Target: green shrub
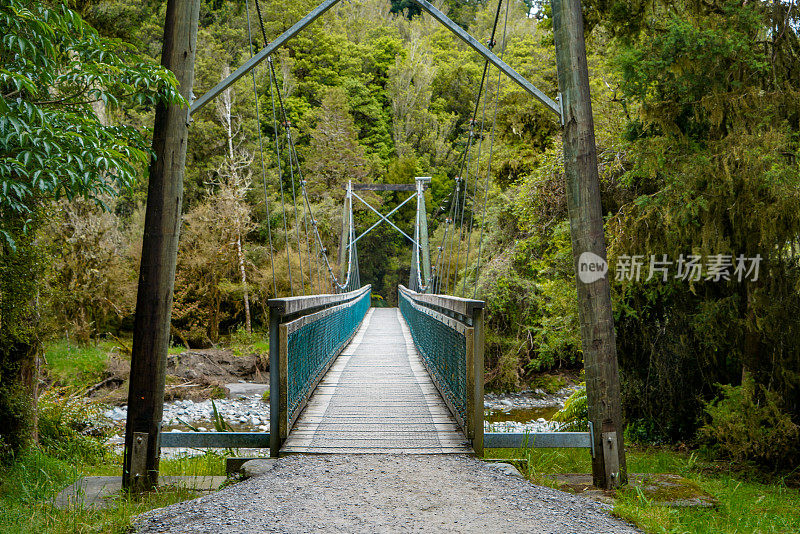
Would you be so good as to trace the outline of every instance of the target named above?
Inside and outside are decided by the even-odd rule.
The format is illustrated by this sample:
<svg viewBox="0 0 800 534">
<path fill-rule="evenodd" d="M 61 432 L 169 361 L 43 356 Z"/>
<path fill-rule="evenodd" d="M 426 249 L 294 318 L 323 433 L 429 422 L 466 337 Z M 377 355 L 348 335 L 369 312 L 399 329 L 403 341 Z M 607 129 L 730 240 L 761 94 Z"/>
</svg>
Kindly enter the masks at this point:
<svg viewBox="0 0 800 534">
<path fill-rule="evenodd" d="M 662 431 L 662 426 L 655 420 L 651 418 L 640 418 L 632 421 L 627 421 L 625 429 L 625 440 L 629 443 L 634 443 L 646 446 L 649 445 L 661 445 L 669 442 L 670 440 Z"/>
<path fill-rule="evenodd" d="M 74 391 L 92 386 L 104 378 L 108 363 L 109 353 L 115 349 L 114 343 L 106 341 L 95 344 L 80 345 L 72 344 L 67 340 L 59 340 L 48 344 L 45 348 L 45 357 L 47 361 L 47 372 L 59 385 L 68 387 Z"/>
<path fill-rule="evenodd" d="M 255 331 L 248 332 L 242 325 L 230 335 L 230 345 L 246 346 L 250 346 L 255 344 L 264 340 L 265 335 L 263 333 Z"/>
<path fill-rule="evenodd" d="M 11 463 L 17 453 L 23 449 L 28 442 L 30 436 L 31 420 L 30 416 L 31 410 L 27 396 L 22 386 L 9 381 L 9 383 L 0 383 L 0 465 L 5 465 Z M 4 378 L 0 372 L 0 379 Z"/>
<path fill-rule="evenodd" d="M 751 461 L 770 467 L 783 467 L 795 464 L 800 458 L 800 429 L 782 409 L 782 403 L 778 394 L 761 387 L 757 387 L 749 380 L 740 386 L 722 385 L 722 398 L 706 404 L 705 411 L 711 420 L 700 429 L 700 437 L 714 446 L 721 456 L 736 462 Z"/>
<path fill-rule="evenodd" d="M 38 405 L 39 417 L 39 436 L 40 444 L 46 453 L 57 458 L 67 460 L 76 460 L 88 463 L 96 463 L 103 459 L 107 451 L 105 443 L 113 428 L 103 415 L 103 405 L 73 394 L 66 394 L 66 390 L 53 388 L 44 392 L 40 397 Z"/>
</svg>

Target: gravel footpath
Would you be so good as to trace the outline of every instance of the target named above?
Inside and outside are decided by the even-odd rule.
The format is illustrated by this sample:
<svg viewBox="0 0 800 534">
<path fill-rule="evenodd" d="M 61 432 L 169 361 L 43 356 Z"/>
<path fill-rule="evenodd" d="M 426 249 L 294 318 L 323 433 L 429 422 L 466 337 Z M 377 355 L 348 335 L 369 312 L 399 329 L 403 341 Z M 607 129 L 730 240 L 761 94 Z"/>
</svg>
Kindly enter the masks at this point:
<svg viewBox="0 0 800 534">
<path fill-rule="evenodd" d="M 277 460 L 270 471 L 207 496 L 148 512 L 137 519 L 134 530 L 139 533 L 252 533 L 271 532 L 294 533 L 319 532 L 371 533 L 422 532 L 527 533 L 631 533 L 640 531 L 608 514 L 608 506 L 550 488 L 533 485 L 519 477 L 504 473 L 499 466 L 464 455 L 295 455 Z"/>
</svg>

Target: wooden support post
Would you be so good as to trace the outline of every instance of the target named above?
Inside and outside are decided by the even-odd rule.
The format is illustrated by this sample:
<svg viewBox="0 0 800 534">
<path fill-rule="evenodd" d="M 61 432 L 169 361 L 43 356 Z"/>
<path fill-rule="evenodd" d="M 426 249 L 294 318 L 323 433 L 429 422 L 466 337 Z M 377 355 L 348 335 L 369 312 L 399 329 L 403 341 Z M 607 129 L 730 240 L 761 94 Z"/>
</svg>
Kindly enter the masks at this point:
<svg viewBox="0 0 800 534">
<path fill-rule="evenodd" d="M 563 146 L 567 197 L 578 298 L 578 304 L 586 378 L 589 418 L 594 427 L 595 455 L 593 459 L 593 477 L 595 486 L 605 488 L 626 483 L 627 479 L 620 406 L 619 377 L 609 283 L 593 121 L 591 106 L 582 14 L 580 0 L 552 0 L 553 25 L 563 122 Z M 615 435 L 615 447 L 609 448 L 602 440 L 609 432 Z M 607 469 L 615 464 L 620 474 L 615 480 Z M 606 269 L 601 277 L 594 276 L 598 267 Z M 615 462 L 605 458 L 611 454 L 616 456 Z M 587 267 L 582 274 L 581 266 Z"/>
<path fill-rule="evenodd" d="M 149 436 L 146 432 L 134 432 L 133 437 L 133 442 L 131 454 L 130 475 L 129 489 L 135 492 L 142 492 L 145 488 L 145 483 L 147 479 L 147 456 Z"/>
<path fill-rule="evenodd" d="M 136 491 L 157 487 L 160 451 L 159 436 L 163 407 L 166 359 L 170 337 L 170 322 L 182 203 L 184 169 L 188 136 L 187 109 L 177 105 L 159 104 L 156 108 L 152 147 L 154 156 L 150 163 L 148 193 L 134 330 L 123 466 L 123 487 Z M 169 0 L 167 4 L 161 63 L 175 74 L 184 98 L 191 101 L 200 0 Z M 136 445 L 135 436 L 140 433 L 146 434 L 145 477 L 134 478 L 133 468 Z"/>
<path fill-rule="evenodd" d="M 278 329 L 279 345 L 279 361 L 275 363 L 279 371 L 279 403 L 275 406 L 270 405 L 271 413 L 274 409 L 279 415 L 279 426 L 274 430 L 280 437 L 281 444 L 283 444 L 288 437 L 290 428 L 289 427 L 288 392 L 288 332 L 286 324 L 281 324 Z"/>
<path fill-rule="evenodd" d="M 472 315 L 473 323 L 473 372 L 474 382 L 472 386 L 473 406 L 472 405 L 474 426 L 473 430 L 474 434 L 472 440 L 473 449 L 478 456 L 482 457 L 484 450 L 484 351 L 485 340 L 484 319 L 484 308 L 475 308 Z"/>
<path fill-rule="evenodd" d="M 280 315 L 274 308 L 270 308 L 270 315 L 269 337 L 270 341 L 269 347 L 270 367 L 270 455 L 273 459 L 278 457 L 282 443 L 279 430 L 281 413 L 278 408 L 280 404 L 280 387 L 281 383 L 280 366 L 280 353 L 279 338 Z"/>
</svg>

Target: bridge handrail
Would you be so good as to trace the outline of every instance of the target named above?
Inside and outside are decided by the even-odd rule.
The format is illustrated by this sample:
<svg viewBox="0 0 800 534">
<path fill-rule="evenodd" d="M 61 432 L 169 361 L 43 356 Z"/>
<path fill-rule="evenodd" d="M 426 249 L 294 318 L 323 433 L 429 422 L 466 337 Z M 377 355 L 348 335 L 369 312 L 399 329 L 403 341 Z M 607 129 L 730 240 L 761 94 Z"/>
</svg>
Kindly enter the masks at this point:
<svg viewBox="0 0 800 534">
<path fill-rule="evenodd" d="M 417 293 L 400 284 L 398 288 L 400 310 L 408 325 L 415 343 L 423 358 L 423 362 L 437 388 L 476 452 L 481 456 L 483 451 L 483 433 L 484 329 L 484 302 L 443 295 Z M 447 347 L 445 341 L 437 338 L 437 332 L 453 337 L 446 332 L 455 332 L 452 345 Z"/>
<path fill-rule="evenodd" d="M 352 300 L 359 297 L 365 292 L 372 289 L 370 284 L 358 289 L 350 292 L 333 294 L 325 294 L 269 299 L 268 304 L 271 313 L 276 313 L 282 316 L 304 315 Z"/>
<path fill-rule="evenodd" d="M 335 359 L 355 334 L 370 305 L 371 285 L 346 293 L 269 299 L 270 318 L 270 447 L 272 456 L 277 456 L 282 443 L 288 436 L 289 431 L 316 387 Z"/>
</svg>

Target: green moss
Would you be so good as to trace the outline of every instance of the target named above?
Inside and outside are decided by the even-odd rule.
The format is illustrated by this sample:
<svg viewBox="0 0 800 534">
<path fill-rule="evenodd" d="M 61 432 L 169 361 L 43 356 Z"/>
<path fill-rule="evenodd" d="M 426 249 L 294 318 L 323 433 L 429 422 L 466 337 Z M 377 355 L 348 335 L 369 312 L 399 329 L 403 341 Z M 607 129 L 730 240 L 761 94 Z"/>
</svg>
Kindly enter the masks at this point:
<svg viewBox="0 0 800 534">
<path fill-rule="evenodd" d="M 566 386 L 567 382 L 563 376 L 554 374 L 545 373 L 534 376 L 530 381 L 530 389 L 541 389 L 550 394 L 554 394 L 556 393 Z"/>
</svg>

